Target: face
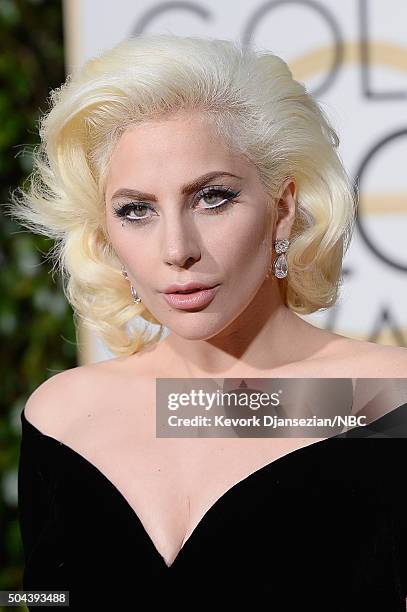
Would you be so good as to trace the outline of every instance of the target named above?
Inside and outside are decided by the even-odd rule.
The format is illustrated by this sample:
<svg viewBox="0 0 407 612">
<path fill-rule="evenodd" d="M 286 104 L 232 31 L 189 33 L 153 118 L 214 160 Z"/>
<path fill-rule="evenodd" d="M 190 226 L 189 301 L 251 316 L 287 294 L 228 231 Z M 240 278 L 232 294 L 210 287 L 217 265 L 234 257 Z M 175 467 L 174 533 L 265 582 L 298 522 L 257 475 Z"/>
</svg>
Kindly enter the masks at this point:
<svg viewBox="0 0 407 612">
<path fill-rule="evenodd" d="M 111 158 L 105 193 L 107 230 L 114 249 L 128 273 L 128 278 L 149 311 L 171 331 L 187 339 L 210 339 L 221 333 L 249 307 L 263 282 L 270 263 L 271 221 L 267 205 L 268 199 L 254 165 L 243 156 L 231 152 L 217 136 L 209 121 L 199 114 L 190 114 L 155 122 L 148 122 L 132 127 L 121 136 Z M 203 302 L 184 302 L 198 297 L 177 295 L 167 300 L 164 293 L 173 282 L 183 284 L 192 281 L 215 289 L 200 295 Z"/>
</svg>

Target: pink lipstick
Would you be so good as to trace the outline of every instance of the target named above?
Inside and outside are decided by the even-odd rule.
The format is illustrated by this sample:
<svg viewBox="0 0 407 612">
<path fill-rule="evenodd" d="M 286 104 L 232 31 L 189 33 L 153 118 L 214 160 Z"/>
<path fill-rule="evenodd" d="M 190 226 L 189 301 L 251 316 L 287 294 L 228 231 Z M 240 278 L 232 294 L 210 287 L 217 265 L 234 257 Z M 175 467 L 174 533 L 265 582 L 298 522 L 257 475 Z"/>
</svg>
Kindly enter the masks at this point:
<svg viewBox="0 0 407 612">
<path fill-rule="evenodd" d="M 213 299 L 218 289 L 219 285 L 213 286 L 215 287 L 198 289 L 182 293 L 178 292 L 170 293 L 163 293 L 164 297 L 169 304 L 175 308 L 187 310 L 193 308 L 201 308 L 207 306 Z"/>
</svg>

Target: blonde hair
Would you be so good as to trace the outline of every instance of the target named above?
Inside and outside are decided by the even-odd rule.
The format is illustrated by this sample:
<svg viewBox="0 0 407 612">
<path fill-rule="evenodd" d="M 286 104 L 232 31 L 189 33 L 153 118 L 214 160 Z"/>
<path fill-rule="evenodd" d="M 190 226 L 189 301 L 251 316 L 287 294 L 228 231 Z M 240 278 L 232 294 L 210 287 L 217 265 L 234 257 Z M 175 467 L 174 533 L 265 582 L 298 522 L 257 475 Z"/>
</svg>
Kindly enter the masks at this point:
<svg viewBox="0 0 407 612">
<path fill-rule="evenodd" d="M 218 134 L 237 152 L 241 152 L 254 162 L 265 190 L 276 199 L 283 182 L 290 175 L 296 180 L 296 214 L 287 255 L 289 274 L 281 281 L 286 305 L 300 315 L 331 307 L 337 300 L 341 278 L 343 257 L 348 248 L 354 224 L 356 208 L 354 189 L 337 152 L 339 138 L 319 104 L 293 76 L 286 62 L 270 52 L 242 49 L 234 41 L 163 34 L 151 34 L 128 39 L 87 62 L 76 76 L 69 75 L 64 84 L 50 93 L 50 108 L 39 120 L 40 143 L 34 150 L 33 169 L 27 190 L 17 189 L 12 195 L 9 211 L 20 223 L 36 233 L 47 235 L 55 240 L 50 256 L 61 273 L 65 294 L 76 315 L 101 338 L 110 351 L 118 355 L 131 354 L 160 339 L 164 328 L 142 303 L 133 303 L 128 283 L 121 273 L 121 264 L 110 243 L 105 224 L 104 195 L 109 159 L 115 145 L 126 128 L 144 121 L 162 118 L 180 110 L 204 112 L 213 122 Z M 146 327 L 130 329 L 128 323 L 136 315 Z M 160 330 L 148 338 L 148 322 L 158 324 Z"/>
</svg>

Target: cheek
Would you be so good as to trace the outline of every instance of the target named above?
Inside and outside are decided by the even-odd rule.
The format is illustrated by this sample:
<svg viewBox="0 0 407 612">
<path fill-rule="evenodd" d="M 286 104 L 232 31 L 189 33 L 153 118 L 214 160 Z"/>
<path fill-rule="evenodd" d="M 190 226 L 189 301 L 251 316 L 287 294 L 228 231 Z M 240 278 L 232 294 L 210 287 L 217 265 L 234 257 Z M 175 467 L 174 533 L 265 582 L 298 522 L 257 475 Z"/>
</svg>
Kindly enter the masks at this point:
<svg viewBox="0 0 407 612">
<path fill-rule="evenodd" d="M 230 224 L 225 224 L 225 231 L 218 231 L 213 238 L 211 252 L 218 263 L 226 269 L 238 268 L 247 270 L 264 262 L 267 257 L 269 252 L 268 225 L 269 222 L 265 213 L 261 214 L 252 210 L 248 210 L 246 214 L 237 215 Z"/>
<path fill-rule="evenodd" d="M 126 225 L 122 227 L 121 221 L 114 218 L 110 215 L 106 215 L 106 226 L 109 238 L 110 241 L 117 255 L 124 260 L 128 258 L 129 254 L 133 251 L 134 253 L 134 239 L 132 240 L 131 228 L 126 227 Z"/>
<path fill-rule="evenodd" d="M 110 240 L 114 247 L 120 240 L 120 236 L 121 224 L 116 221 L 113 216 L 112 213 L 105 211 L 105 220 L 106 230 L 108 234 Z"/>
</svg>

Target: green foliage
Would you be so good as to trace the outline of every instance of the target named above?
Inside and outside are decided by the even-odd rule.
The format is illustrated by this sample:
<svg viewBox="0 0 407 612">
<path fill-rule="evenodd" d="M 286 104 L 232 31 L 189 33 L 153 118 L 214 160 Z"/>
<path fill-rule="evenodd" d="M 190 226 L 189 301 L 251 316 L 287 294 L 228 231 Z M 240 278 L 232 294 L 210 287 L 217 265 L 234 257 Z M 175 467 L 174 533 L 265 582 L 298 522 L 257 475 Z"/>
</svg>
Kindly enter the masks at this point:
<svg viewBox="0 0 407 612">
<path fill-rule="evenodd" d="M 17 514 L 17 472 L 21 429 L 20 414 L 30 393 L 46 379 L 57 372 L 77 365 L 74 322 L 71 309 L 64 296 L 60 279 L 52 276 L 50 261 L 46 259 L 53 242 L 45 237 L 34 235 L 14 222 L 8 215 L 2 214 L 0 221 L 0 261 L 1 265 L 0 286 L 0 318 L 2 382 L 0 405 L 0 552 L 0 590 L 21 589 L 23 558 Z M 10 201 L 10 192 L 20 186 L 32 169 L 31 151 L 38 142 L 38 115 L 48 108 L 49 91 L 65 81 L 63 46 L 62 7 L 60 0 L 0 0 L 0 33 L 1 41 L 0 64 L 0 170 L 1 174 L 0 199 L 2 204 Z"/>
</svg>

